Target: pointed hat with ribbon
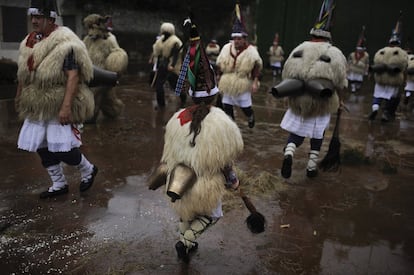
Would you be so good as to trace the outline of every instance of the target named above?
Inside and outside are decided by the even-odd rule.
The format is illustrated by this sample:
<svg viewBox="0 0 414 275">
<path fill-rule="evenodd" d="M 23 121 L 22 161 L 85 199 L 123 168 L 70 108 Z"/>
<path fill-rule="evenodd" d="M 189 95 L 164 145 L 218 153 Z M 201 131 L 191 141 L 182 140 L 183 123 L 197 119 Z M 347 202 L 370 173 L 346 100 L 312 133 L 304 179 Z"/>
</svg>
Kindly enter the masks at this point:
<svg viewBox="0 0 414 275">
<path fill-rule="evenodd" d="M 332 39 L 330 30 L 331 26 L 331 22 L 333 14 L 333 11 L 335 7 L 334 2 L 333 0 L 323 0 L 323 2 L 317 19 L 313 27 L 310 32 L 311 36 L 321 37 L 330 40 Z"/>
<path fill-rule="evenodd" d="M 231 35 L 232 39 L 234 37 L 246 37 L 249 35 L 248 34 L 245 27 L 241 13 L 240 6 L 241 5 L 237 2 L 235 5 L 234 15 L 234 22 Z"/>
<path fill-rule="evenodd" d="M 401 45 L 402 31 L 402 12 L 401 10 L 395 27 L 392 31 L 391 38 L 390 36 L 389 43 L 391 45 Z"/>
<path fill-rule="evenodd" d="M 175 92 L 177 95 L 181 94 L 186 77 L 190 85 L 189 94 L 193 97 L 205 97 L 212 96 L 218 93 L 214 72 L 209 62 L 204 48 L 196 25 L 191 18 L 187 18 L 184 22 L 184 27 L 188 29 L 190 33 L 189 42 L 189 46 L 182 65 L 176 87 Z"/>
</svg>

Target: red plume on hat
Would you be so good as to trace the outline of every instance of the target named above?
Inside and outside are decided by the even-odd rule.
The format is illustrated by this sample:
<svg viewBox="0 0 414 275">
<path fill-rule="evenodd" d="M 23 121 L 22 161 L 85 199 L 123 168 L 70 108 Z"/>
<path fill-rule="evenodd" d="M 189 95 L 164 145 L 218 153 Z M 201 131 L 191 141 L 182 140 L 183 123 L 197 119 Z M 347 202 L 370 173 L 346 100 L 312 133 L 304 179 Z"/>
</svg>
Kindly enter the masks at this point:
<svg viewBox="0 0 414 275">
<path fill-rule="evenodd" d="M 364 50 L 366 49 L 366 45 L 364 44 L 366 44 L 365 31 L 365 26 L 362 26 L 362 29 L 357 42 L 356 48 L 360 50 Z"/>
<path fill-rule="evenodd" d="M 274 43 L 278 44 L 279 42 L 279 33 L 275 33 L 274 39 L 273 42 Z"/>
<path fill-rule="evenodd" d="M 392 31 L 392 32 L 391 36 L 389 40 L 389 44 L 400 45 L 401 45 L 401 41 L 402 31 L 401 33 L 402 27 L 402 11 L 400 11 L 399 17 L 396 24 L 395 28 Z"/>
<path fill-rule="evenodd" d="M 248 36 L 243 20 L 240 9 L 240 5 L 238 2 L 235 4 L 235 8 L 234 15 L 235 13 L 234 23 L 232 31 L 231 37 L 246 37 Z"/>
</svg>

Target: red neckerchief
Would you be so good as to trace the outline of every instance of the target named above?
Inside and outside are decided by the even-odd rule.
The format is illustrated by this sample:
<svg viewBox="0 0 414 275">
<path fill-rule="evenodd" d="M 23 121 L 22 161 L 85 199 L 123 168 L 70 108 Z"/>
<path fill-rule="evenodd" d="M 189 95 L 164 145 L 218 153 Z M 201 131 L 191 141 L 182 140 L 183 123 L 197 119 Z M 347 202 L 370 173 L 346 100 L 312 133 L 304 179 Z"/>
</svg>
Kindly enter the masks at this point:
<svg viewBox="0 0 414 275">
<path fill-rule="evenodd" d="M 233 54 L 232 50 L 233 44 L 231 44 L 230 47 L 230 54 L 233 58 L 234 59 L 233 64 L 233 68 L 235 68 L 237 59 L 240 54 L 249 46 L 248 44 L 243 48 L 241 48 L 238 52 L 236 49 L 236 55 Z"/>
<path fill-rule="evenodd" d="M 357 51 L 355 53 L 355 59 L 358 61 L 364 57 L 365 53 L 362 51 L 363 52 Z"/>
<path fill-rule="evenodd" d="M 184 109 L 177 117 L 180 121 L 180 125 L 182 126 L 189 122 L 191 122 L 193 117 L 193 113 L 201 106 L 199 105 L 192 105 L 194 106 L 190 106 Z M 211 106 L 212 105 L 208 105 L 209 109 Z"/>
<path fill-rule="evenodd" d="M 57 29 L 58 26 L 55 24 L 50 32 L 46 34 L 43 34 L 43 35 L 36 32 L 34 32 L 30 33 L 27 39 L 26 44 L 27 47 L 33 48 L 35 44 L 41 41 L 49 36 L 53 31 Z M 29 71 L 34 71 L 34 60 L 33 55 L 30 55 L 27 61 L 27 64 Z"/>
<path fill-rule="evenodd" d="M 195 111 L 199 106 L 200 105 L 194 105 L 189 107 L 188 107 L 183 110 L 178 116 L 177 118 L 180 120 L 180 125 L 182 126 L 187 123 L 193 120 L 192 119 L 193 114 Z"/>
</svg>

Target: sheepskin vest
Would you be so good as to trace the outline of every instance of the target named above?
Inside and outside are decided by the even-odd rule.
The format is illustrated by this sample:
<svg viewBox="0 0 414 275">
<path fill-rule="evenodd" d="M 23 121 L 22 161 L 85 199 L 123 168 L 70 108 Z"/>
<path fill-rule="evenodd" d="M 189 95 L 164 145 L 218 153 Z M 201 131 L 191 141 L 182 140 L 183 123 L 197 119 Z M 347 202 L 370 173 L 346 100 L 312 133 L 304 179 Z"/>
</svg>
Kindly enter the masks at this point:
<svg viewBox="0 0 414 275">
<path fill-rule="evenodd" d="M 377 73 L 374 74 L 374 78 L 376 83 L 381 85 L 400 86 L 404 84 L 404 78 L 406 67 L 407 69 L 408 57 L 407 52 L 399 47 L 384 47 L 376 52 L 374 56 L 374 65 L 380 64 L 384 64 L 388 66 L 398 67 L 400 70 L 400 72 L 396 74 L 390 74 L 386 72 L 381 74 Z"/>
<path fill-rule="evenodd" d="M 72 103 L 72 114 L 73 122 L 82 122 L 92 116 L 94 108 L 94 101 L 93 94 L 85 83 L 90 81 L 93 76 L 93 67 L 84 44 L 69 28 L 59 26 L 46 38 L 38 42 L 31 47 L 27 43 L 29 38 L 36 34 L 30 33 L 20 44 L 20 55 L 18 61 L 18 70 L 17 74 L 19 83 L 22 87 L 19 103 L 18 110 L 21 119 L 27 118 L 33 120 L 47 120 L 56 119 L 58 115 L 65 94 L 67 78 L 63 70 L 63 65 L 65 57 L 73 50 L 74 56 L 79 67 L 79 86 L 77 94 Z"/>
<path fill-rule="evenodd" d="M 219 90 L 223 93 L 232 96 L 237 96 L 251 90 L 252 82 L 251 74 L 256 64 L 259 68 L 261 70 L 263 66 L 262 59 L 254 46 L 250 45 L 238 55 L 233 42 L 224 45 L 217 59 L 217 65 L 223 73 L 218 84 Z"/>
<path fill-rule="evenodd" d="M 85 44 L 93 64 L 98 67 L 107 70 L 119 73 L 125 72 L 127 68 L 128 62 L 128 56 L 125 50 L 120 47 L 115 37 L 112 33 L 108 33 L 108 37 L 105 39 L 101 37 L 94 39 L 90 36 L 86 36 L 83 40 Z"/>
<path fill-rule="evenodd" d="M 153 48 L 153 56 L 156 57 L 161 58 L 165 58 L 169 60 L 169 65 L 172 65 L 173 60 L 172 51 L 175 47 L 181 48 L 182 44 L 181 40 L 175 35 L 170 35 L 164 42 L 163 40 L 164 36 L 162 36 L 154 43 Z M 180 50 L 177 61 L 174 67 L 173 71 L 177 74 L 179 74 L 181 66 L 182 61 L 182 50 Z"/>
<path fill-rule="evenodd" d="M 283 55 L 284 53 L 282 47 L 278 45 L 279 46 L 271 46 L 269 49 L 269 62 L 272 64 L 276 62 L 282 62 L 284 59 Z"/>
<path fill-rule="evenodd" d="M 367 70 L 369 63 L 369 54 L 366 52 L 364 52 L 362 57 L 358 59 L 356 57 L 356 52 L 352 52 L 349 56 L 348 61 L 348 65 L 349 71 L 359 74 L 364 75 Z"/>
<path fill-rule="evenodd" d="M 193 148 L 190 144 L 194 134 L 189 135 L 191 122 L 182 121 L 180 114 L 186 110 L 181 110 L 175 113 L 166 125 L 165 140 L 162 162 L 167 163 L 169 174 L 177 164 L 182 163 L 192 168 L 195 172 L 197 176 L 197 180 L 193 187 L 185 193 L 182 198 L 171 203 L 172 207 L 183 220 L 190 220 L 199 215 L 211 215 L 212 211 L 216 208 L 225 191 L 225 179 L 221 169 L 232 162 L 243 150 L 243 140 L 238 126 L 220 109 L 212 106 L 209 113 L 204 119 L 201 124 L 201 130 L 195 141 L 196 145 Z"/>
</svg>

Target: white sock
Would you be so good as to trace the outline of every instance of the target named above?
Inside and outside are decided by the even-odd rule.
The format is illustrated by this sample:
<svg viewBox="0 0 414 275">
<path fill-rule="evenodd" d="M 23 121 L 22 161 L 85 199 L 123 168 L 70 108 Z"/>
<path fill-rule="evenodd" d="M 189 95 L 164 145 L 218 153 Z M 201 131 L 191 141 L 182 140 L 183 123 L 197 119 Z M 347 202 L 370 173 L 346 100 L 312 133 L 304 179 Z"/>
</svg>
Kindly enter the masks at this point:
<svg viewBox="0 0 414 275">
<path fill-rule="evenodd" d="M 296 147 L 297 146 L 293 143 L 291 142 L 287 144 L 284 152 L 284 156 L 291 155 L 293 157 Z"/>
<path fill-rule="evenodd" d="M 312 171 L 317 169 L 317 164 L 319 153 L 319 151 L 315 150 L 311 150 L 309 153 L 309 158 L 307 166 L 307 170 Z"/>
<path fill-rule="evenodd" d="M 82 153 L 81 160 L 81 162 L 77 166 L 81 174 L 81 180 L 85 180 L 89 179 L 93 171 L 93 166 L 86 158 Z"/>
<path fill-rule="evenodd" d="M 62 189 L 67 183 L 65 177 L 63 173 L 63 169 L 61 165 L 59 164 L 55 165 L 53 165 L 46 168 L 47 171 L 51 179 L 53 184 L 52 187 L 49 188 L 49 192 L 56 191 Z"/>
<path fill-rule="evenodd" d="M 373 104 L 372 107 L 372 111 L 378 111 L 379 109 L 379 105 L 377 104 Z"/>
</svg>

